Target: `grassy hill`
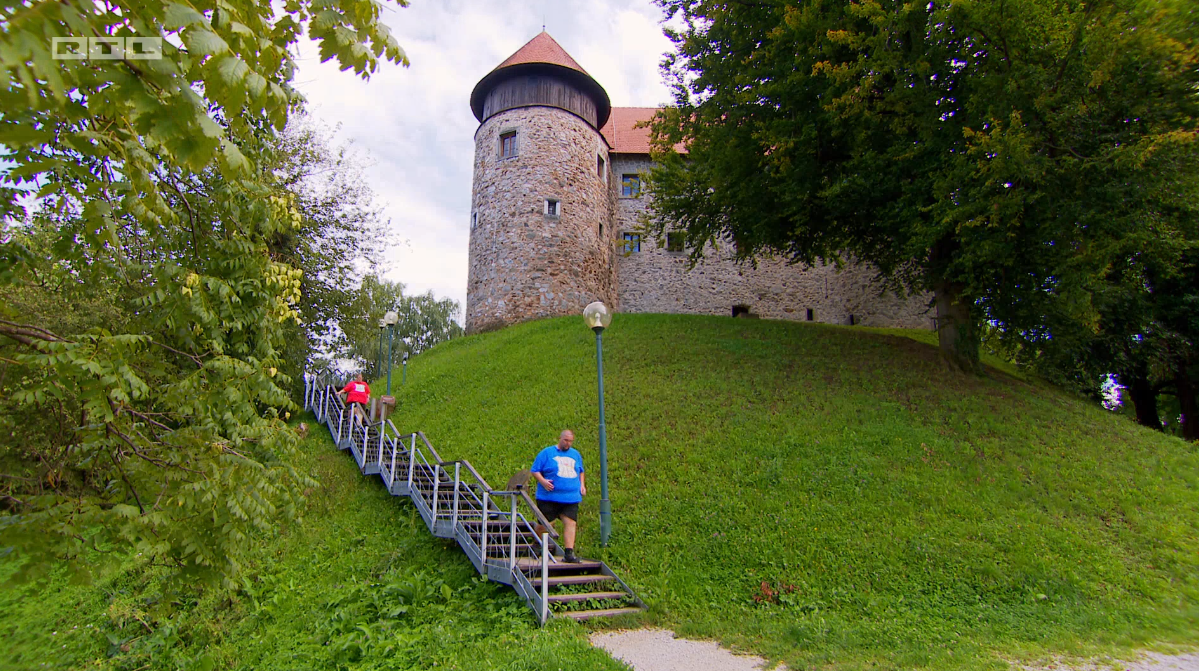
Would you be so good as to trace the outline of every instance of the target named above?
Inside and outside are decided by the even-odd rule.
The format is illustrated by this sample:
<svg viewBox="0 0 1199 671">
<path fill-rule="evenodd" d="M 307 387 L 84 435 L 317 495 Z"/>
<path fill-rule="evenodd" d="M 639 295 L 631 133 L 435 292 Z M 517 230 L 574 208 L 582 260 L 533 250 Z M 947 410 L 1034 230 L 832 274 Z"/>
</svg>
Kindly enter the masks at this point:
<svg viewBox="0 0 1199 671">
<path fill-rule="evenodd" d="M 307 493 L 309 505 L 302 521 L 276 536 L 261 538 L 259 552 L 245 568 L 240 591 L 232 593 L 164 580 L 165 572 L 133 556 L 124 568 L 106 573 L 90 585 L 75 585 L 62 573 L 45 586 L 5 587 L 0 595 L 0 670 L 213 671 L 217 669 L 276 671 L 351 669 L 423 670 L 430 669 L 541 671 L 617 671 L 622 667 L 604 653 L 590 647 L 582 630 L 560 622 L 541 630 L 522 601 L 509 588 L 481 581 L 457 546 L 431 537 L 413 506 L 389 495 L 377 477 L 363 478 L 350 455 L 335 450 L 328 433 L 316 425 L 305 443 L 300 468 L 316 476 L 322 485 Z M 0 563 L 0 580 L 12 568 Z"/>
<path fill-rule="evenodd" d="M 599 549 L 594 336 L 575 318 L 539 321 L 447 343 L 410 361 L 406 386 L 393 377 L 399 428 L 423 430 L 445 459 L 468 459 L 497 487 L 566 428 L 574 429 L 589 470 L 589 495 L 582 508 L 580 552 L 608 560 L 652 607 L 643 620 L 785 661 L 793 668 L 1005 668 L 1004 660 L 1199 641 L 1199 455 L 1195 446 L 1150 431 L 1050 388 L 996 371 L 984 379 L 951 375 L 939 365 L 928 334 L 724 318 L 619 314 L 605 337 L 605 377 L 614 532 L 610 548 Z M 560 621 L 541 631 L 510 589 L 479 582 L 462 553 L 427 534 L 410 504 L 400 504 L 314 431 L 302 466 L 320 479 L 303 522 L 263 541 L 261 555 L 248 569 L 244 592 L 232 597 L 169 588 L 157 569 L 136 563 L 87 587 L 57 581 L 47 589 L 0 592 L 0 668 L 211 669 L 215 668 L 616 669 L 621 666 L 585 644 L 586 626 Z"/>
<path fill-rule="evenodd" d="M 589 469 L 590 495 L 583 506 L 580 551 L 612 562 L 651 605 L 649 620 L 688 635 L 711 637 L 801 667 L 826 663 L 896 667 L 978 668 L 986 660 L 1162 642 L 1199 643 L 1199 455 L 1195 446 L 1142 428 L 1064 393 L 993 370 L 986 379 L 949 374 L 938 361 L 933 347 L 895 333 L 809 324 L 687 316 L 619 315 L 604 337 L 609 464 L 615 534 L 607 551 L 598 547 L 598 471 L 594 337 L 577 318 L 543 320 L 448 343 L 411 362 L 394 421 L 404 430 L 423 429 L 445 459 L 467 458 L 493 483 L 502 483 L 564 428 L 573 428 Z"/>
</svg>

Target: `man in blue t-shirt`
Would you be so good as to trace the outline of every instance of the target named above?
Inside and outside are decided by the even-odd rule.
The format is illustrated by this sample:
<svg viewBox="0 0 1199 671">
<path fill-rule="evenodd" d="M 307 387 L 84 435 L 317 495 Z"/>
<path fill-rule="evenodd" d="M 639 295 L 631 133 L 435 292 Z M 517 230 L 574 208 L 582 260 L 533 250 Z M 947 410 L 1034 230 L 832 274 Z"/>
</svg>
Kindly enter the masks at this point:
<svg viewBox="0 0 1199 671">
<path fill-rule="evenodd" d="M 573 552 L 577 526 L 578 504 L 586 494 L 583 460 L 580 453 L 572 447 L 574 436 L 571 430 L 564 430 L 560 435 L 558 443 L 544 448 L 534 460 L 531 471 L 538 484 L 536 494 L 538 508 L 550 523 L 559 518 L 563 521 L 563 545 L 566 563 L 580 562 Z M 543 526 L 537 525 L 538 537 L 547 530 Z"/>
</svg>

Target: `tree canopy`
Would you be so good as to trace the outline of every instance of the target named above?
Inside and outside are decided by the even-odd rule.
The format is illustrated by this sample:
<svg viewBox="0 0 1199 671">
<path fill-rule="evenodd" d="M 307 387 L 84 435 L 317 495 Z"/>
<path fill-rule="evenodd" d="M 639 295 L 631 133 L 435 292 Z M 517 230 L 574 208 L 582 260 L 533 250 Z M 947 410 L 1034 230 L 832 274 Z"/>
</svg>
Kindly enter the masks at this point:
<svg viewBox="0 0 1199 671">
<path fill-rule="evenodd" d="M 0 144 L 6 149 L 0 201 L 5 223 L 0 254 L 0 427 L 11 437 L 0 446 L 0 546 L 28 578 L 61 559 L 80 570 L 115 549 L 135 548 L 157 562 L 229 579 L 253 536 L 298 513 L 308 478 L 288 464 L 296 439 L 283 421 L 293 407 L 284 390 L 286 325 L 299 319 L 303 277 L 293 236 L 305 226 L 297 194 L 278 173 L 279 132 L 302 101 L 290 84 L 295 68 L 291 51 L 303 31 L 320 43 L 320 55 L 365 78 L 384 61 L 406 65 L 407 59 L 379 17 L 383 5 L 369 0 L 336 3 L 251 0 L 180 2 L 121 0 L 103 3 L 0 3 L 0 70 L 2 74 Z M 57 59 L 53 37 L 162 37 L 161 58 Z"/>
<path fill-rule="evenodd" d="M 661 113 L 654 125 L 658 163 L 651 175 L 653 229 L 682 229 L 698 255 L 711 242 L 734 242 L 742 258 L 769 250 L 801 263 L 848 259 L 873 263 L 894 289 L 932 293 L 943 355 L 958 368 L 976 369 L 982 326 L 1027 355 L 1070 333 L 1095 334 L 1100 319 L 1095 297 L 1108 283 L 1113 264 L 1150 241 L 1194 239 L 1199 57 L 1194 11 L 1187 2 L 1135 0 L 902 3 L 894 0 L 721 2 L 714 0 L 658 0 L 685 27 L 669 33 L 678 48 L 663 65 L 675 85 L 677 106 Z M 687 145 L 686 156 L 672 151 L 677 142 Z"/>
</svg>

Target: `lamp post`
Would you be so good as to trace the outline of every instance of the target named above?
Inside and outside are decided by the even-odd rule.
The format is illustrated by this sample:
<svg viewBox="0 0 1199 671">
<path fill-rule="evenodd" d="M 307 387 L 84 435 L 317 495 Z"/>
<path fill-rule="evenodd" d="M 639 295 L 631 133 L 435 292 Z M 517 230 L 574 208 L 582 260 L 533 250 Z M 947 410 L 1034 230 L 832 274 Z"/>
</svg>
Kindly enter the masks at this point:
<svg viewBox="0 0 1199 671">
<path fill-rule="evenodd" d="M 583 312 L 584 322 L 596 333 L 599 415 L 599 442 L 601 493 L 600 508 L 600 526 L 601 546 L 607 546 L 611 530 L 611 508 L 608 496 L 607 475 L 607 452 L 604 407 L 602 351 L 602 332 L 611 323 L 612 313 L 602 302 L 597 301 L 587 305 Z"/>
<path fill-rule="evenodd" d="M 383 366 L 383 348 L 384 330 L 386 327 L 386 320 L 382 318 L 379 321 L 379 326 L 380 330 L 377 361 L 377 372 L 382 370 Z"/>
<path fill-rule="evenodd" d="M 386 393 L 389 397 L 391 393 L 392 357 L 392 349 L 394 337 L 394 327 L 398 320 L 398 314 L 394 311 L 390 311 L 385 314 L 384 321 L 388 327 L 388 334 L 387 379 L 387 389 Z"/>
</svg>

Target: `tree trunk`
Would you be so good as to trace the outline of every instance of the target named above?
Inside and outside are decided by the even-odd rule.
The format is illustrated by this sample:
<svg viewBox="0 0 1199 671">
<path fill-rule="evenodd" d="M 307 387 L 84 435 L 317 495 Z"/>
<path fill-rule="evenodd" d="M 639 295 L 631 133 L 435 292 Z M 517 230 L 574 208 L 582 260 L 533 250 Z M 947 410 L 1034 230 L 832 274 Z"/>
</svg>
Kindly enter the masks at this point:
<svg viewBox="0 0 1199 671">
<path fill-rule="evenodd" d="M 1176 396 L 1179 401 L 1182 419 L 1181 424 L 1183 439 L 1190 441 L 1199 441 L 1199 411 L 1196 400 L 1196 384 L 1183 370 L 1176 374 L 1175 380 Z"/>
<path fill-rule="evenodd" d="M 1162 429 L 1157 402 L 1157 391 L 1144 373 L 1137 373 L 1129 376 L 1126 383 L 1122 375 L 1120 381 L 1127 389 L 1135 410 L 1136 420 L 1141 425 L 1161 431 Z"/>
<path fill-rule="evenodd" d="M 939 347 L 942 358 L 951 368 L 965 372 L 976 373 L 981 371 L 979 356 L 980 343 L 978 326 L 972 313 L 970 302 L 961 295 L 962 285 L 943 282 L 934 286 L 934 296 L 937 313 L 937 326 Z"/>
</svg>

